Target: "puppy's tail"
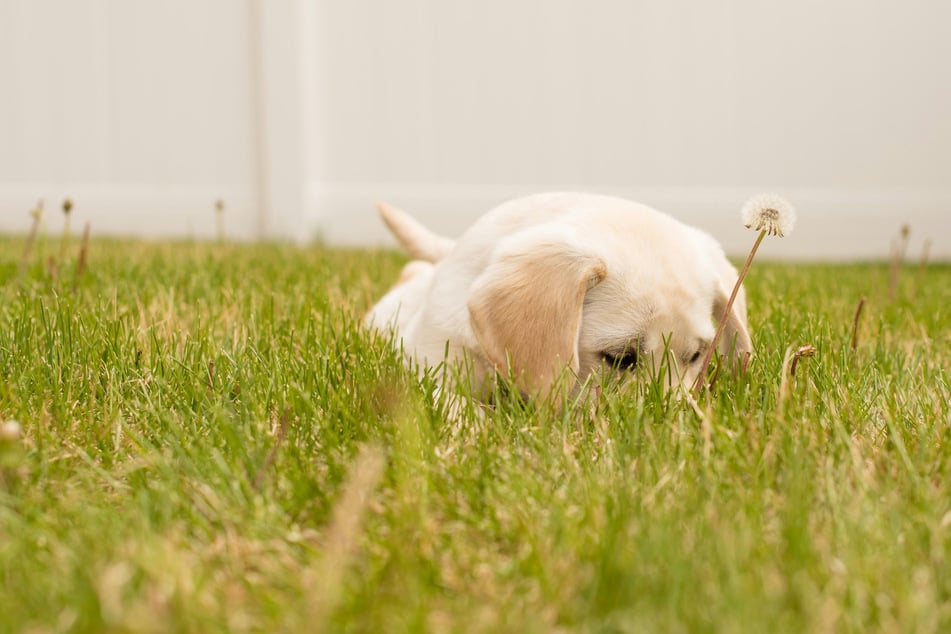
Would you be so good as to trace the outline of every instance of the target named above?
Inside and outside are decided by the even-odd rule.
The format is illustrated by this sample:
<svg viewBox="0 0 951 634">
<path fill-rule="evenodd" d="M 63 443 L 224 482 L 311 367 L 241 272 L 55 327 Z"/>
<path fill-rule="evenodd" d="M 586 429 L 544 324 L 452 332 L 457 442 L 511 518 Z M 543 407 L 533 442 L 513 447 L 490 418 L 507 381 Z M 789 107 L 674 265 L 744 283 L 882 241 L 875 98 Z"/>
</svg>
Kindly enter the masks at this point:
<svg viewBox="0 0 951 634">
<path fill-rule="evenodd" d="M 429 230 L 405 212 L 381 202 L 377 204 L 377 208 L 384 222 L 410 256 L 417 259 L 435 263 L 447 255 L 455 247 L 455 241 L 438 235 Z"/>
</svg>

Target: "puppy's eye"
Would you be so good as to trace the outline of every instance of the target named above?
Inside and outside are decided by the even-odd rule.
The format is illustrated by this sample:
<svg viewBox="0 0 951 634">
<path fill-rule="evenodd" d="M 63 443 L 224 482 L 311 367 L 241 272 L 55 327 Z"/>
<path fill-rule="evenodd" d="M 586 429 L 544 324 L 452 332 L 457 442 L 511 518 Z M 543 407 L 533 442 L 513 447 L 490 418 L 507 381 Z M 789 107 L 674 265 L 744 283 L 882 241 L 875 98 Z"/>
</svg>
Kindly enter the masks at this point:
<svg viewBox="0 0 951 634">
<path fill-rule="evenodd" d="M 689 363 L 692 364 L 696 362 L 700 359 L 701 355 L 701 353 L 698 349 L 690 358 Z"/>
<path fill-rule="evenodd" d="M 632 370 L 636 368 L 638 360 L 638 354 L 636 350 L 626 350 L 620 353 L 615 353 L 603 352 L 602 355 L 605 361 L 613 368 L 624 370 Z"/>
</svg>

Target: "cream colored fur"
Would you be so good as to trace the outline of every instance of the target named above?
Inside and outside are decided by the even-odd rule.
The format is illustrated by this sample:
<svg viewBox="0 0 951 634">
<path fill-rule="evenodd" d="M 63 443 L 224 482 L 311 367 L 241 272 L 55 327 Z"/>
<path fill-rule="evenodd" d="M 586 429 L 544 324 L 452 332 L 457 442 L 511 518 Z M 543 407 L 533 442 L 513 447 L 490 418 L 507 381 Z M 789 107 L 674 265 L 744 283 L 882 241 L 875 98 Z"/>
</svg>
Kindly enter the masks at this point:
<svg viewBox="0 0 951 634">
<path fill-rule="evenodd" d="M 365 322 L 371 327 L 395 333 L 396 343 L 426 367 L 443 361 L 447 351 L 450 360 L 471 359 L 476 391 L 500 373 L 510 376 L 521 391 L 531 395 L 546 395 L 567 368 L 580 380 L 631 360 L 630 352 L 636 351 L 638 364 L 658 370 L 667 349 L 670 383 L 691 383 L 714 332 L 713 320 L 720 318 L 737 275 L 713 237 L 644 205 L 618 198 L 578 193 L 550 193 L 512 200 L 488 212 L 456 241 L 435 235 L 402 211 L 380 204 L 381 216 L 414 260 L 408 264 L 396 285 L 370 310 Z M 747 327 L 745 296 L 741 288 L 719 347 L 721 353 L 739 361 L 753 351 Z"/>
</svg>

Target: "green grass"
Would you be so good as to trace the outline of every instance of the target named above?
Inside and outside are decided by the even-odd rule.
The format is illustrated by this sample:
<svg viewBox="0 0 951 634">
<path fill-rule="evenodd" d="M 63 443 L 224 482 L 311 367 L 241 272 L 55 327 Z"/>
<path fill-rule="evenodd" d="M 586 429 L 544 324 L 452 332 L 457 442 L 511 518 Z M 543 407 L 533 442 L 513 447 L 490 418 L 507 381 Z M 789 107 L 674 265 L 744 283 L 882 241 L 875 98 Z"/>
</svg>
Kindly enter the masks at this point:
<svg viewBox="0 0 951 634">
<path fill-rule="evenodd" d="M 55 280 L 39 262 L 58 249 L 49 242 L 22 279 L 16 275 L 23 241 L 0 240 L 0 418 L 20 422 L 22 438 L 0 441 L 0 631 L 238 631 L 695 632 L 948 631 L 951 626 L 951 266 L 931 265 L 918 280 L 913 265 L 904 270 L 897 299 L 888 299 L 888 267 L 755 264 L 747 281 L 757 356 L 743 379 L 720 379 L 716 393 L 700 401 L 706 418 L 650 389 L 604 392 L 598 411 L 527 406 L 509 399 L 480 417 L 450 424 L 443 401 L 433 396 L 439 373 L 417 379 L 388 347 L 359 329 L 359 316 L 395 277 L 403 260 L 394 253 L 283 247 L 94 241 L 87 275 L 73 289 L 73 262 L 61 262 Z M 816 345 L 817 357 L 802 360 L 785 399 L 778 397 L 783 358 L 788 346 Z M 849 346 L 855 306 L 867 295 L 857 351 Z"/>
</svg>

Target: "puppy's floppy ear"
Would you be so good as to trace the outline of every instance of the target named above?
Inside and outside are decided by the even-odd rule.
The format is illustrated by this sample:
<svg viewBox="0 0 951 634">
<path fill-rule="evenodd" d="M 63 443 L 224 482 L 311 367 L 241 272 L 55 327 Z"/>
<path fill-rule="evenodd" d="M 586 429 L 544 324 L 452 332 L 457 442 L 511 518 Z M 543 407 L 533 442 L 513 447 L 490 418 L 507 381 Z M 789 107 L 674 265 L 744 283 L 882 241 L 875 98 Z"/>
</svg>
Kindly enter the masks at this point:
<svg viewBox="0 0 951 634">
<path fill-rule="evenodd" d="M 605 278 L 607 271 L 603 261 L 573 243 L 567 236 L 536 231 L 514 236 L 501 243 L 489 265 L 473 284 L 468 301 L 470 325 L 484 353 L 498 371 L 510 370 L 519 389 L 531 395 L 546 396 L 565 365 L 578 372 L 578 343 L 583 301 L 586 291 Z"/>
<path fill-rule="evenodd" d="M 746 321 L 745 298 L 745 292 L 742 286 L 739 290 L 733 306 L 727 315 L 723 315 L 736 278 L 735 271 L 731 280 L 728 275 L 722 276 L 715 285 L 713 308 L 713 317 L 718 321 L 725 320 L 725 325 L 717 347 L 720 354 L 729 358 L 731 365 L 741 367 L 745 366 L 745 357 L 753 352 L 753 348 Z M 724 286 L 727 281 L 730 287 Z"/>
</svg>

